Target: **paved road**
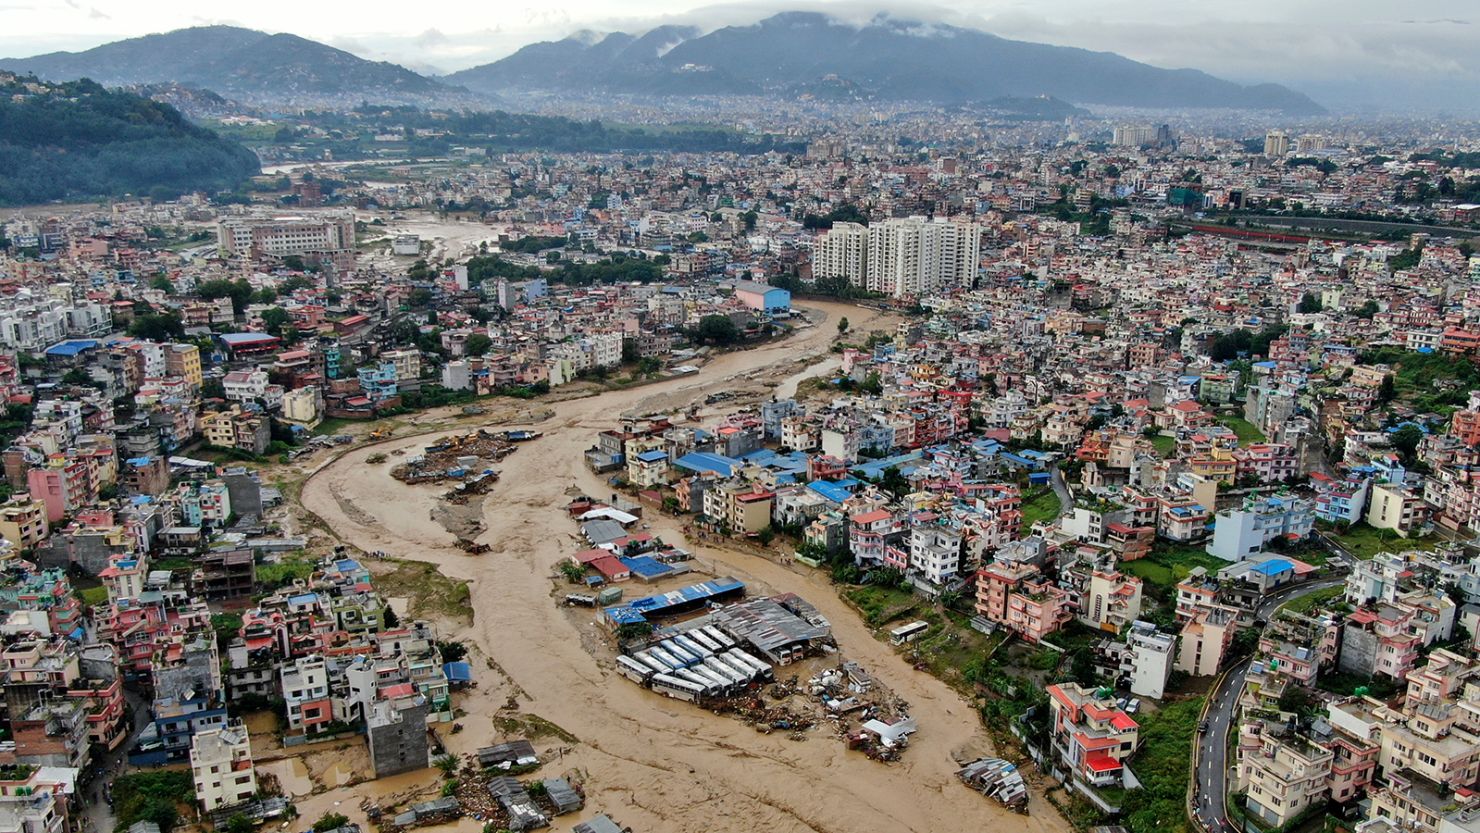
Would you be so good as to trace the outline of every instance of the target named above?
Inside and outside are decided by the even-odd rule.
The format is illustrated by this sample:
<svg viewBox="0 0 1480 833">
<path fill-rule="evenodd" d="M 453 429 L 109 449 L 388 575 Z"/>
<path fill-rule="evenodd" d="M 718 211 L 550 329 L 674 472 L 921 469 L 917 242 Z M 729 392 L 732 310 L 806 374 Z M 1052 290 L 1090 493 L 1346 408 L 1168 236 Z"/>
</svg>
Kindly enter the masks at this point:
<svg viewBox="0 0 1480 833">
<path fill-rule="evenodd" d="M 1215 833 L 1231 833 L 1238 829 L 1227 817 L 1224 800 L 1226 794 L 1229 763 L 1227 759 L 1227 741 L 1229 732 L 1233 729 L 1237 700 L 1241 697 L 1249 662 L 1240 659 L 1238 668 L 1228 673 L 1217 688 L 1210 693 L 1211 701 L 1207 714 L 1208 730 L 1200 735 L 1196 776 L 1192 807 L 1199 827 Z M 1270 597 L 1258 609 L 1258 618 L 1267 621 L 1279 607 L 1293 600 L 1317 591 L 1342 584 L 1345 579 L 1335 577 L 1288 589 Z M 1326 541 L 1336 562 L 1350 562 L 1351 555 Z"/>
<path fill-rule="evenodd" d="M 1060 516 L 1072 513 L 1074 509 L 1074 500 L 1059 468 L 1055 466 L 1051 471 L 1051 485 L 1061 504 Z"/>
</svg>

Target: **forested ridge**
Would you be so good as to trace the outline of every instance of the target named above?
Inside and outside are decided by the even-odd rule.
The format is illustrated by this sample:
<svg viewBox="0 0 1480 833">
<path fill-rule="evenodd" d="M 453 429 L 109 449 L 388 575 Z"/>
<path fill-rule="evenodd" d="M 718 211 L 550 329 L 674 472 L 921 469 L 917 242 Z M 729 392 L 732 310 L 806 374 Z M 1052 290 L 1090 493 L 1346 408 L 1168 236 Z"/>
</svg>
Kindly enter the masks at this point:
<svg viewBox="0 0 1480 833">
<path fill-rule="evenodd" d="M 11 205 L 130 194 L 169 198 L 188 191 L 230 188 L 261 170 L 256 155 L 243 146 L 190 123 L 175 108 L 125 92 L 113 92 L 89 80 L 46 84 L 31 77 L 0 73 L 0 204 Z"/>
</svg>

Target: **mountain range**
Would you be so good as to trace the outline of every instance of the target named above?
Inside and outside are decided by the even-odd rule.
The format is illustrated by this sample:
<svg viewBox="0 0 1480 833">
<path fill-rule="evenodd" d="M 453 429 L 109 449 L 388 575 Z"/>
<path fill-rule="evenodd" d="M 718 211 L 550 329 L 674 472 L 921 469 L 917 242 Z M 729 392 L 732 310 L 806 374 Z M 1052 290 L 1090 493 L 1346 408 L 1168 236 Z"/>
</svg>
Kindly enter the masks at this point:
<svg viewBox="0 0 1480 833">
<path fill-rule="evenodd" d="M 199 27 L 119 41 L 77 53 L 61 52 L 20 59 L 0 59 L 0 68 L 60 81 L 86 77 L 111 86 L 173 82 L 208 89 L 252 105 L 332 106 L 360 103 L 437 105 L 487 108 L 500 93 L 530 91 L 623 93 L 649 96 L 744 95 L 973 103 L 1048 96 L 1076 105 L 1114 105 L 1159 108 L 1227 108 L 1279 110 L 1294 114 L 1318 113 L 1322 108 L 1305 95 L 1275 84 L 1244 86 L 1193 69 L 1160 69 L 1111 53 L 1009 40 L 973 29 L 880 16 L 861 27 L 814 12 L 784 12 L 748 26 L 730 26 L 707 32 L 688 26 L 661 26 L 641 34 L 584 32 L 562 40 L 531 44 L 498 61 L 433 79 L 392 63 L 370 61 L 302 37 L 224 26 Z"/>
<path fill-rule="evenodd" d="M 172 83 L 207 89 L 250 104 L 309 106 L 334 106 L 366 100 L 386 104 L 424 104 L 472 96 L 393 63 L 369 61 L 321 43 L 290 34 L 273 34 L 231 26 L 207 26 L 183 29 L 109 43 L 81 52 L 58 52 L 17 59 L 0 59 L 0 69 L 33 74 L 46 80 L 59 81 L 87 78 L 110 87 Z"/>
<path fill-rule="evenodd" d="M 642 35 L 582 33 L 560 41 L 532 44 L 499 61 L 448 75 L 446 81 L 489 93 L 512 89 L 567 91 L 605 90 L 646 95 L 719 93 L 792 95 L 823 78 L 840 79 L 879 99 L 961 102 L 1016 96 L 1052 96 L 1072 103 L 1166 108 L 1205 107 L 1281 110 L 1300 114 L 1321 112 L 1320 106 L 1302 94 L 1274 84 L 1242 86 L 1193 69 L 1160 69 L 1111 53 L 1015 41 L 967 28 L 878 16 L 862 27 L 813 12 L 786 12 L 747 26 L 729 26 L 704 34 L 690 27 L 662 26 Z"/>
</svg>

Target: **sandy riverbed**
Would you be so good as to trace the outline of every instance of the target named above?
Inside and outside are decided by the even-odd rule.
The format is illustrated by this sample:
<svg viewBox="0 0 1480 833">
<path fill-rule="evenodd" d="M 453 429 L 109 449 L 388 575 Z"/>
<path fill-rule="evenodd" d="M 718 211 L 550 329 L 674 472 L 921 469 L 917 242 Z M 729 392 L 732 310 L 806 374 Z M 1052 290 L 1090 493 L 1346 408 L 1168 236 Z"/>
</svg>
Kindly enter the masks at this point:
<svg viewBox="0 0 1480 833">
<path fill-rule="evenodd" d="M 922 727 L 901 763 L 885 766 L 848 751 L 824 729 L 803 743 L 758 733 L 742 724 L 645 691 L 605 669 L 582 645 L 576 621 L 552 604 L 550 575 L 556 562 L 578 549 L 574 525 L 561 510 L 572 487 L 600 496 L 608 490 L 581 462 L 597 431 L 616 426 L 622 414 L 681 408 L 713 392 L 769 378 L 796 387 L 798 359 L 825 360 L 838 316 L 848 315 L 855 331 L 893 328 L 894 319 L 842 304 L 810 304 L 820 322 L 780 343 L 720 356 L 695 377 L 553 404 L 553 416 L 537 425 L 546 435 L 501 463 L 502 478 L 484 506 L 486 555 L 471 558 L 452 547 L 453 539 L 430 515 L 439 490 L 408 488 L 388 477 L 386 467 L 365 465 L 368 455 L 425 446 L 430 434 L 355 450 L 318 471 L 305 485 L 301 499 L 346 541 L 364 549 L 437 564 L 446 575 L 470 581 L 474 623 L 454 636 L 471 644 L 481 685 L 463 701 L 465 732 L 446 737 L 453 751 L 469 751 L 494 740 L 493 717 L 513 697 L 521 714 L 543 717 L 577 738 L 574 744 L 546 737 L 540 747 L 558 752 L 545 773 L 573 772 L 588 785 L 588 812 L 606 812 L 638 831 L 914 831 L 921 833 L 1003 827 L 1041 832 L 1069 829 L 1053 808 L 1035 797 L 1030 818 L 1014 815 L 962 787 L 954 778 L 955 758 L 985 754 L 991 747 L 971 707 L 947 686 L 911 668 L 871 634 L 820 575 L 804 574 L 758 556 L 686 542 L 714 570 L 803 595 L 831 620 L 839 646 L 910 703 Z M 306 819 L 329 807 L 351 815 L 361 796 L 404 791 L 411 780 L 402 775 L 391 784 L 370 781 L 351 790 L 331 790 L 299 804 Z M 654 518 L 653 527 L 670 543 L 685 542 L 677 520 Z M 574 818 L 564 817 L 555 829 L 568 829 Z"/>
</svg>

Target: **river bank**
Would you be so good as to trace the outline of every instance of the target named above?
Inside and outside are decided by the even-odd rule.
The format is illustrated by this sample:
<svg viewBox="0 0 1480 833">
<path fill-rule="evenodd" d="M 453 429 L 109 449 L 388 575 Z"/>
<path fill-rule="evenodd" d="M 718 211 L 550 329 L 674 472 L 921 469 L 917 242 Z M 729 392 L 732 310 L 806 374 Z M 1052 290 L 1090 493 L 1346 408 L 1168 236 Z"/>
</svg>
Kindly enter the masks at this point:
<svg viewBox="0 0 1480 833">
<path fill-rule="evenodd" d="M 481 684 L 463 702 L 465 731 L 448 739 L 453 751 L 468 751 L 495 741 L 494 717 L 503 725 L 535 716 L 560 728 L 549 772 L 576 771 L 588 788 L 588 805 L 642 831 L 748 831 L 759 826 L 778 831 L 852 831 L 884 827 L 902 831 L 968 830 L 995 823 L 1039 831 L 1067 830 L 1063 818 L 1039 800 L 1024 819 L 961 787 L 953 775 L 958 760 L 988 753 L 991 745 L 972 707 L 945 684 L 916 671 L 876 638 L 819 573 L 798 571 L 754 554 L 685 539 L 680 519 L 652 518 L 653 531 L 739 579 L 803 595 L 831 621 L 838 644 L 908 702 L 921 727 L 904 761 L 887 767 L 825 741 L 797 742 L 766 734 L 632 686 L 598 663 L 582 644 L 582 625 L 551 603 L 551 575 L 557 562 L 581 547 L 560 508 L 574 491 L 603 496 L 610 490 L 583 466 L 583 453 L 600 430 L 617 427 L 623 414 L 681 410 L 713 393 L 756 384 L 794 385 L 809 374 L 797 366 L 827 361 L 839 316 L 849 316 L 853 331 L 893 330 L 893 317 L 845 304 L 810 304 L 815 323 L 781 342 L 719 356 L 695 376 L 593 397 L 545 404 L 550 416 L 533 423 L 545 436 L 504 461 L 498 485 L 482 507 L 486 556 L 466 556 L 431 512 L 441 489 L 405 486 L 389 477 L 390 462 L 370 466 L 366 457 L 424 446 L 435 434 L 404 438 L 357 449 L 321 466 L 302 486 L 301 503 L 340 539 L 366 551 L 434 564 L 446 577 L 469 582 L 473 622 L 446 635 L 469 644 Z M 356 786 L 353 798 L 334 789 L 299 803 L 305 817 L 315 818 L 320 805 L 350 814 L 361 796 L 379 793 L 378 781 Z"/>
</svg>

